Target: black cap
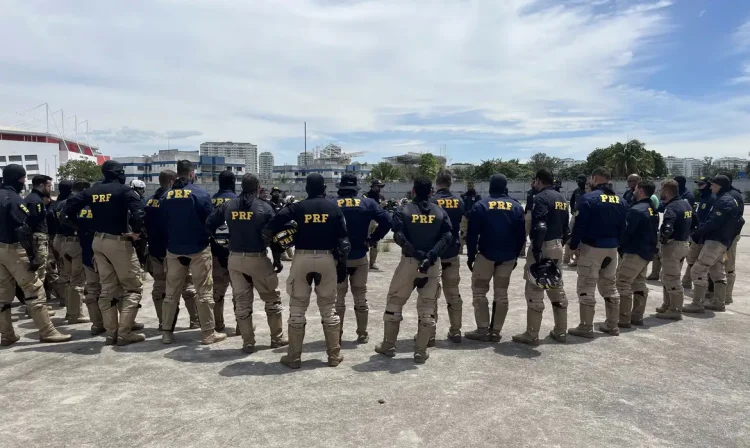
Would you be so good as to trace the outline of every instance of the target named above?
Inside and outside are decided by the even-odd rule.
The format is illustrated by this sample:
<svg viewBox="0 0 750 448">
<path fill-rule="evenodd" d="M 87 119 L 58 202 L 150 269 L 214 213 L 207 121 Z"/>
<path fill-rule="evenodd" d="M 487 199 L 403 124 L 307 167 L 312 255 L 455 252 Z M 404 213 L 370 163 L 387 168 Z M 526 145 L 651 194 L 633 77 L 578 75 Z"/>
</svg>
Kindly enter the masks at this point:
<svg viewBox="0 0 750 448">
<path fill-rule="evenodd" d="M 378 179 L 373 179 L 371 183 L 371 187 L 374 186 L 384 187 L 386 185 Z"/>
<path fill-rule="evenodd" d="M 490 179 L 490 193 L 499 194 L 504 193 L 507 187 L 507 177 L 503 174 L 494 174 Z"/>
<path fill-rule="evenodd" d="M 336 185 L 340 189 L 354 189 L 359 190 L 357 175 L 350 173 L 346 173 L 341 176 L 340 182 Z"/>
<path fill-rule="evenodd" d="M 682 175 L 678 175 L 674 177 L 674 179 L 678 184 L 680 187 L 684 187 L 686 183 L 686 177 Z"/>
<path fill-rule="evenodd" d="M 272 193 L 277 191 L 280 192 L 281 192 L 280 188 L 275 186 L 273 187 L 272 187 L 271 191 Z"/>
<path fill-rule="evenodd" d="M 731 186 L 731 182 L 729 178 L 727 176 L 723 175 L 719 175 L 714 178 L 713 177 L 713 182 L 723 188 L 728 188 Z"/>
<path fill-rule="evenodd" d="M 584 174 L 579 174 L 576 178 L 576 182 L 579 183 L 585 183 L 587 179 L 587 176 Z"/>
<path fill-rule="evenodd" d="M 713 179 L 709 176 L 702 176 L 693 182 L 699 185 L 705 184 L 709 184 L 710 185 L 713 181 Z"/>
</svg>

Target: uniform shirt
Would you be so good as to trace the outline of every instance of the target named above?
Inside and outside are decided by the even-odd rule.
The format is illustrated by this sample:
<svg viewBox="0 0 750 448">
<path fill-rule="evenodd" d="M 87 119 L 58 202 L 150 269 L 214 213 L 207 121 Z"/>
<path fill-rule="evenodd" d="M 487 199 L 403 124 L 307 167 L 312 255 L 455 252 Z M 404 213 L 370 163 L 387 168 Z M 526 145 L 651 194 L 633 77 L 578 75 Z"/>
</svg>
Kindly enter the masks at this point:
<svg viewBox="0 0 750 448">
<path fill-rule="evenodd" d="M 642 259 L 649 261 L 652 260 L 657 251 L 657 235 L 659 224 L 659 213 L 653 207 L 650 197 L 636 202 L 626 211 L 626 224 L 625 231 L 620 246 L 622 253 L 639 255 Z"/>
<path fill-rule="evenodd" d="M 569 235 L 569 218 L 568 205 L 565 200 L 563 195 L 555 190 L 551 185 L 541 190 L 534 196 L 532 214 L 532 225 L 531 230 L 533 235 L 538 222 L 546 222 L 547 231 L 544 237 L 544 241 L 567 239 Z"/>
<path fill-rule="evenodd" d="M 93 217 L 90 207 L 87 206 L 79 212 L 77 218 L 79 242 L 82 250 L 82 254 L 83 264 L 88 267 L 93 269 L 93 251 L 92 247 L 94 235 L 94 232 L 92 227 Z"/>
<path fill-rule="evenodd" d="M 667 238 L 678 241 L 687 241 L 691 232 L 693 217 L 693 209 L 688 202 L 676 197 L 666 203 L 663 221 L 660 234 L 664 234 L 664 228 L 672 227 L 672 234 Z"/>
<path fill-rule="evenodd" d="M 680 190 L 679 193 L 680 198 L 687 201 L 690 205 L 692 207 L 694 207 L 696 200 L 694 195 L 692 191 L 686 188 Z"/>
<path fill-rule="evenodd" d="M 627 206 L 629 207 L 635 204 L 634 191 L 633 189 L 627 189 L 625 193 L 622 195 L 622 199 L 625 201 Z"/>
<path fill-rule="evenodd" d="M 4 186 L 0 188 L 0 242 L 8 244 L 18 243 L 19 240 L 15 230 L 26 224 L 29 216 L 29 211 L 23 199 L 13 187 L 9 186 Z"/>
<path fill-rule="evenodd" d="M 212 254 L 215 256 L 226 256 L 226 247 L 229 241 L 229 233 L 227 225 L 221 225 L 216 230 L 214 234 L 214 240 L 217 242 L 212 242 Z M 220 190 L 215 194 L 213 195 L 211 200 L 214 208 L 220 207 L 223 204 L 237 198 L 237 194 L 231 190 Z"/>
<path fill-rule="evenodd" d="M 168 236 L 167 248 L 169 252 L 179 255 L 187 255 L 199 253 L 209 245 L 209 236 L 206 232 L 205 227 L 206 220 L 213 210 L 210 193 L 183 179 L 179 179 L 161 197 L 159 203 L 160 216 Z"/>
<path fill-rule="evenodd" d="M 274 200 L 273 196 L 268 200 L 269 206 L 270 204 L 276 214 L 277 213 L 285 206 L 284 202 L 279 196 L 276 201 Z"/>
<path fill-rule="evenodd" d="M 430 198 L 430 202 L 434 203 L 441 207 L 450 219 L 453 238 L 452 242 L 442 255 L 442 258 L 448 259 L 458 256 L 461 247 L 460 236 L 460 228 L 461 220 L 465 214 L 465 204 L 461 198 L 451 193 L 449 189 L 438 189 Z"/>
<path fill-rule="evenodd" d="M 228 231 L 228 247 L 231 252 L 249 252 L 256 253 L 261 252 L 265 253 L 267 247 L 262 235 L 264 228 L 268 225 L 275 215 L 272 207 L 269 203 L 254 196 L 243 194 L 228 201 L 224 201 L 216 207 L 209 217 L 206 223 L 206 232 L 212 234 L 222 227 L 226 227 Z"/>
<path fill-rule="evenodd" d="M 744 199 L 741 192 L 731 187 L 728 193 L 734 198 L 738 205 L 738 208 L 735 227 L 736 227 L 736 235 L 740 234 L 745 222 L 743 217 L 744 213 Z"/>
<path fill-rule="evenodd" d="M 281 209 L 268 226 L 269 231 L 275 234 L 284 228 L 293 219 L 297 224 L 297 232 L 294 237 L 296 250 L 333 250 L 339 247 L 339 240 L 347 237 L 347 228 L 345 219 L 342 211 L 335 203 L 323 196 L 317 196 L 293 203 Z"/>
<path fill-rule="evenodd" d="M 712 240 L 717 241 L 728 247 L 731 245 L 736 235 L 736 229 L 735 224 L 738 217 L 739 206 L 737 202 L 729 192 L 725 190 L 718 193 L 714 204 L 710 212 L 709 217 L 706 222 L 700 223 L 699 227 L 696 233 L 698 239 L 705 242 Z"/>
<path fill-rule="evenodd" d="M 131 230 L 136 233 L 140 233 L 142 229 L 144 214 L 142 202 L 138 194 L 130 187 L 113 180 L 104 180 L 102 183 L 95 185 L 81 193 L 71 196 L 66 200 L 65 213 L 69 219 L 74 219 L 84 207 L 89 206 L 93 216 L 92 227 L 95 232 L 110 234 L 119 236 Z"/>
<path fill-rule="evenodd" d="M 579 187 L 575 189 L 570 198 L 570 213 L 572 213 L 575 217 L 577 204 L 580 199 L 580 197 L 584 195 L 585 194 L 585 190 Z"/>
<path fill-rule="evenodd" d="M 578 205 L 578 212 L 572 234 L 570 247 L 573 251 L 582 243 L 599 248 L 618 248 L 620 238 L 625 230 L 625 226 L 627 206 L 623 198 L 615 193 L 608 184 L 597 185 L 594 190 L 582 196 Z"/>
<path fill-rule="evenodd" d="M 152 197 L 148 199 L 144 208 L 145 214 L 145 218 L 144 222 L 146 231 L 146 236 L 150 255 L 157 258 L 166 258 L 168 235 L 165 226 L 161 218 L 160 203 L 161 197 L 167 189 L 159 188 Z"/>
<path fill-rule="evenodd" d="M 367 241 L 368 237 L 375 241 L 381 240 L 390 230 L 392 226 L 390 214 L 374 200 L 369 198 L 356 198 L 353 191 L 341 190 L 338 197 L 334 199 L 335 204 L 341 209 L 345 218 L 351 247 L 348 257 L 349 260 L 359 259 L 366 256 L 368 251 Z M 378 225 L 372 235 L 368 235 L 371 221 L 375 221 Z"/>
<path fill-rule="evenodd" d="M 46 214 L 45 218 L 47 225 L 48 230 L 48 234 L 51 240 L 57 233 L 57 227 L 56 216 L 54 212 L 54 209 L 58 201 L 54 200 L 49 203 L 46 207 Z"/>
<path fill-rule="evenodd" d="M 453 238 L 450 219 L 439 205 L 425 201 L 419 201 L 415 200 L 402 206 L 393 215 L 393 225 L 394 239 L 402 248 L 402 254 L 407 257 L 426 258 L 433 262 L 441 257 L 450 244 Z"/>
<path fill-rule="evenodd" d="M 60 236 L 69 237 L 77 236 L 76 229 L 60 219 L 60 215 L 64 212 L 67 202 L 74 194 L 64 200 L 56 202 L 55 207 L 53 211 L 55 217 L 57 232 Z"/>
<path fill-rule="evenodd" d="M 374 190 L 370 190 L 362 196 L 365 198 L 369 198 L 374 200 L 380 205 L 385 199 L 384 195 L 381 194 L 383 193 L 372 191 Z"/>
<path fill-rule="evenodd" d="M 461 195 L 461 199 L 463 200 L 465 213 L 468 216 L 473 208 L 474 204 L 482 199 L 481 195 L 477 194 L 475 190 L 470 190 Z M 452 221 L 452 226 L 459 226 L 461 222 L 455 223 Z"/>
<path fill-rule="evenodd" d="M 512 260 L 517 258 L 526 240 L 524 210 L 520 203 L 504 194 L 483 199 L 475 204 L 470 215 L 466 237 L 467 253 L 469 259 L 475 259 L 477 251 L 490 261 L 501 262 Z"/>
<path fill-rule="evenodd" d="M 31 228 L 33 233 L 39 233 L 48 234 L 47 211 L 47 207 L 44 203 L 44 198 L 36 189 L 32 189 L 25 199 L 25 204 L 30 213 L 27 222 Z"/>
<path fill-rule="evenodd" d="M 526 194 L 526 202 L 524 210 L 524 212 L 528 212 L 532 210 L 534 197 L 536 195 L 536 191 L 532 188 L 532 189 L 528 190 Z"/>
</svg>

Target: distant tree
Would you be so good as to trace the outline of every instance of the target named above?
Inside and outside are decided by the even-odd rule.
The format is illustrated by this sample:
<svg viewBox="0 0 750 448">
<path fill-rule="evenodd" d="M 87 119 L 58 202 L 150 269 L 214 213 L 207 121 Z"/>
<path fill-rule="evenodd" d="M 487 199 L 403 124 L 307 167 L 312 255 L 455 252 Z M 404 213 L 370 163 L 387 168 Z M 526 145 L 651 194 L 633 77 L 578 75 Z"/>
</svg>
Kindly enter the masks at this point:
<svg viewBox="0 0 750 448">
<path fill-rule="evenodd" d="M 704 163 L 701 169 L 701 175 L 706 176 L 712 175 L 713 170 L 714 172 L 713 161 L 713 157 L 704 157 Z"/>
<path fill-rule="evenodd" d="M 288 183 L 290 179 L 289 178 L 289 177 L 284 174 L 281 174 L 277 179 L 276 183 L 283 184 Z"/>
<path fill-rule="evenodd" d="M 598 148 L 594 150 L 587 156 L 586 169 L 585 174 L 590 175 L 593 171 L 595 169 L 599 167 L 608 167 L 611 158 L 614 151 L 613 150 L 612 146 L 605 148 Z"/>
<path fill-rule="evenodd" d="M 418 173 L 420 176 L 424 176 L 430 179 L 435 179 L 439 170 L 441 166 L 439 161 L 433 154 L 429 153 L 425 153 L 420 155 L 420 159 Z"/>
<path fill-rule="evenodd" d="M 453 170 L 453 176 L 455 181 L 460 182 L 474 181 L 478 179 L 476 179 L 476 166 L 470 166 L 462 168 L 457 168 Z"/>
<path fill-rule="evenodd" d="M 393 165 L 386 162 L 381 162 L 372 166 L 370 174 L 370 179 L 378 179 L 384 182 L 391 182 L 400 180 L 402 176 L 402 172 L 398 167 Z"/>
<path fill-rule="evenodd" d="M 655 150 L 651 150 L 650 152 L 653 162 L 653 168 L 652 175 L 656 178 L 663 178 L 667 176 L 669 171 L 665 160 L 663 156 Z"/>
<path fill-rule="evenodd" d="M 101 167 L 95 162 L 87 160 L 70 160 L 58 168 L 58 178 L 68 180 L 83 180 L 91 182 L 101 180 L 103 177 Z"/>
<path fill-rule="evenodd" d="M 575 180 L 578 175 L 581 174 L 588 176 L 591 172 L 587 170 L 587 163 L 582 163 L 567 167 L 561 169 L 556 173 L 558 178 L 562 180 Z"/>
<path fill-rule="evenodd" d="M 531 156 L 528 163 L 526 164 L 531 172 L 534 173 L 540 169 L 546 168 L 554 173 L 564 165 L 559 158 L 549 156 L 545 153 L 541 153 L 536 153 Z"/>
</svg>

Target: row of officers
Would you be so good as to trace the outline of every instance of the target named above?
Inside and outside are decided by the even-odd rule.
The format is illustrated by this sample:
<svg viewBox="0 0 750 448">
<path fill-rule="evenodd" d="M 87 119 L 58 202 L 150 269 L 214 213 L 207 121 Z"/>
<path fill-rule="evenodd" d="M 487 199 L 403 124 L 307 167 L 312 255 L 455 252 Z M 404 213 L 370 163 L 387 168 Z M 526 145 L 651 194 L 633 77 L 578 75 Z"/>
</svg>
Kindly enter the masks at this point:
<svg viewBox="0 0 750 448">
<path fill-rule="evenodd" d="M 231 283 L 237 327 L 246 353 L 254 352 L 253 292 L 264 302 L 272 347 L 289 346 L 280 362 L 292 368 L 299 368 L 310 296 L 315 292 L 325 336 L 329 366 L 342 362 L 340 344 L 346 307 L 344 299 L 351 285 L 358 343 L 367 343 L 369 313 L 367 299 L 368 252 L 390 231 L 403 252 L 389 287 L 384 315 L 384 338 L 374 351 L 394 357 L 404 304 L 416 289 L 418 324 L 414 347 L 414 362 L 423 363 L 435 341 L 438 297 L 445 295 L 449 320 L 448 338 L 457 344 L 462 338 L 462 303 L 459 272 L 460 222 L 466 217 L 466 262 L 472 274 L 471 284 L 476 330 L 464 334 L 470 339 L 497 343 L 508 312 L 508 286 L 528 239 L 523 207 L 508 195 L 505 175 L 491 176 L 489 197 L 475 200 L 467 216 L 464 199 L 451 193 L 451 172 L 440 172 L 435 182 L 420 177 L 413 182 L 413 200 L 389 215 L 375 199 L 360 194 L 356 175 L 343 175 L 334 201 L 326 197 L 325 181 L 318 173 L 307 176 L 306 200 L 286 205 L 260 197 L 260 183 L 254 174 L 243 176 L 240 195 L 236 195 L 234 174 L 222 172 L 219 192 L 212 196 L 192 182 L 195 173 L 191 161 L 179 161 L 176 170 L 159 173 L 160 189 L 148 199 L 126 185 L 121 164 L 108 160 L 102 167 L 104 180 L 91 186 L 83 182 L 74 183 L 70 196 L 49 204 L 49 181 L 37 176 L 33 180 L 34 190 L 24 199 L 19 195 L 26 181 L 23 167 L 9 164 L 4 170 L 0 200 L 0 331 L 2 346 L 17 342 L 9 311 L 16 285 L 20 288 L 43 343 L 69 340 L 49 322 L 44 284 L 49 234 L 46 217 L 52 216 L 56 235 L 51 243 L 68 285 L 64 290 L 69 323 L 83 322 L 80 303 L 87 305 L 94 335 L 104 333 L 106 344 L 126 345 L 146 339 L 134 331 L 142 292 L 141 265 L 145 265 L 155 280 L 152 295 L 164 344 L 172 343 L 180 296 L 185 299 L 192 325 L 201 329 L 201 343 L 210 344 L 224 340 L 224 296 Z M 728 290 L 724 259 L 736 242 L 743 223 L 741 204 L 725 175 L 703 182 L 716 195 L 703 220 L 693 217 L 694 209 L 680 195 L 680 185 L 672 179 L 660 185 L 665 218 L 659 223 L 659 208 L 651 201 L 656 189 L 652 181 L 639 180 L 633 190 L 632 206 L 612 190 L 609 170 L 598 167 L 590 177 L 591 191 L 577 196 L 571 230 L 569 204 L 555 188 L 553 174 L 544 168 L 535 174 L 529 234 L 531 242 L 524 266 L 527 330 L 512 337 L 515 342 L 538 345 L 546 292 L 552 305 L 554 322 L 550 337 L 564 344 L 568 334 L 592 339 L 596 288 L 605 300 L 606 320 L 598 330 L 617 336 L 620 327 L 642 324 L 648 292 L 645 282 L 647 266 L 660 248 L 665 299 L 656 317 L 680 320 L 683 311 L 723 310 Z M 567 329 L 568 304 L 559 267 L 567 245 L 577 259 L 580 325 Z M 292 246 L 296 246 L 285 290 L 290 297 L 287 338 L 283 333 L 278 274 L 283 268 L 280 256 Z M 690 272 L 695 291 L 692 305 L 683 308 L 684 292 L 680 277 L 683 261 L 693 256 Z M 709 273 L 715 284 L 714 302 L 704 303 Z M 492 282 L 494 295 L 491 308 L 487 296 Z"/>
</svg>

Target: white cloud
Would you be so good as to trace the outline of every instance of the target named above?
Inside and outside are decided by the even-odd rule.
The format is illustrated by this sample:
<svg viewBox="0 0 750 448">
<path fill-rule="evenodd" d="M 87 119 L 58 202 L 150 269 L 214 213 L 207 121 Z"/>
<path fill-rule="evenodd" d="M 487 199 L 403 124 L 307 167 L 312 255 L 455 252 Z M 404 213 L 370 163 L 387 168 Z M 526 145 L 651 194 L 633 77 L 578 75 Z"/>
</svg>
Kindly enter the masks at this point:
<svg viewBox="0 0 750 448">
<path fill-rule="evenodd" d="M 432 132 L 449 137 L 455 133 L 512 138 L 532 138 L 550 133 L 596 132 L 607 136 L 616 128 L 634 128 L 637 122 L 657 123 L 677 114 L 667 106 L 679 101 L 662 92 L 650 92 L 636 86 L 658 62 L 659 42 L 673 27 L 668 17 L 670 1 L 572 3 L 566 6 L 546 0 L 431 0 L 420 2 L 385 0 L 335 2 L 320 0 L 252 0 L 152 0 L 148 2 L 6 2 L 0 21 L 0 40 L 13 43 L 0 52 L 0 114 L 17 111 L 41 102 L 61 105 L 90 120 L 95 129 L 156 130 L 134 138 L 112 138 L 103 148 L 111 153 L 142 153 L 145 146 L 159 146 L 168 129 L 178 129 L 179 146 L 192 150 L 203 140 L 253 141 L 268 150 L 293 137 L 301 142 L 302 122 L 307 121 L 310 140 L 323 145 L 327 136 L 351 133 Z M 419 136 L 384 141 L 386 148 L 433 146 L 429 139 Z M 453 113 L 476 111 L 476 123 L 451 120 Z M 578 151 L 578 139 L 561 137 L 561 151 Z M 353 136 L 345 142 L 355 146 L 370 146 Z M 645 113 L 661 100 L 658 116 Z M 417 125 L 406 118 L 417 115 L 422 118 Z"/>
</svg>

